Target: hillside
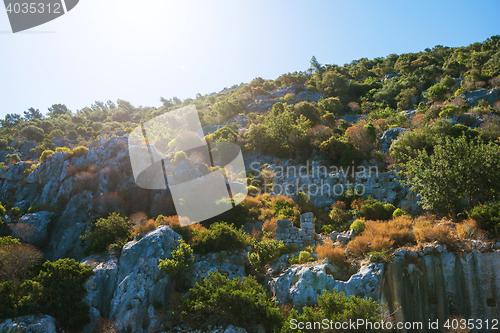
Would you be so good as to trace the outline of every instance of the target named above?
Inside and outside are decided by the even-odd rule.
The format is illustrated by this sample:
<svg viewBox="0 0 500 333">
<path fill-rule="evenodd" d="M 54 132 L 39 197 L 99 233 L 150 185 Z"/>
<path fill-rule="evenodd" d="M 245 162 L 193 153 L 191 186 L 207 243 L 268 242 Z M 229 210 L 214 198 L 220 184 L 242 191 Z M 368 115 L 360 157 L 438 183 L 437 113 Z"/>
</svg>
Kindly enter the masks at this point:
<svg viewBox="0 0 500 333">
<path fill-rule="evenodd" d="M 496 303 L 500 298 L 498 276 L 500 213 L 500 35 L 483 41 L 455 49 L 439 45 L 421 52 L 358 60 L 342 66 L 322 64 L 313 56 L 308 70 L 284 74 L 274 80 L 257 79 L 214 93 L 185 100 L 161 98 L 162 107 L 136 107 L 123 100 L 100 102 L 73 112 L 62 104 L 54 104 L 45 115 L 35 108 L 0 119 L 0 270 L 0 333 L 17 325 L 42 325 L 47 333 L 57 329 L 79 332 L 139 332 L 209 330 L 224 332 L 293 331 L 290 322 L 341 321 L 355 320 L 408 322 L 478 318 L 491 320 L 500 317 Z M 194 104 L 208 144 L 229 142 L 240 147 L 246 169 L 247 197 L 230 210 L 208 220 L 181 227 L 169 185 L 164 189 L 141 189 L 131 163 L 132 131 L 168 113 Z M 162 142 L 173 150 L 171 165 L 162 171 L 176 179 L 196 179 L 225 168 L 205 162 L 192 151 L 175 149 L 169 128 L 148 132 L 147 142 Z M 392 316 L 379 311 L 382 299 Z"/>
</svg>

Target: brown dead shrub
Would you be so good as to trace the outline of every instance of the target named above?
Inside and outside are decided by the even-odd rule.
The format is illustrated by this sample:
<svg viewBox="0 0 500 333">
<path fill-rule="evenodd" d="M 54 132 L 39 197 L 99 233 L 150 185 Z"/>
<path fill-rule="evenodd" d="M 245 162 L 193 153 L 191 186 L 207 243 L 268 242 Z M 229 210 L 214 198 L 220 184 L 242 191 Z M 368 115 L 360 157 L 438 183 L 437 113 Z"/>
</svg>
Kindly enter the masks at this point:
<svg viewBox="0 0 500 333">
<path fill-rule="evenodd" d="M 390 249 L 392 246 L 397 247 L 405 245 L 415 243 L 415 237 L 412 228 L 412 221 L 410 218 L 401 216 L 387 222 L 383 221 L 370 221 L 366 222 L 364 231 L 357 237 L 348 244 L 349 251 L 356 255 L 361 256 L 373 251 L 381 252 L 381 251 Z"/>
<path fill-rule="evenodd" d="M 43 257 L 43 253 L 33 245 L 27 244 L 19 244 L 8 247 L 0 247 L 0 282 L 8 281 L 12 281 L 17 284 L 21 283 L 32 275 L 32 266 L 40 262 Z"/>
<path fill-rule="evenodd" d="M 150 219 L 142 222 L 138 225 L 135 228 L 132 234 L 132 237 L 134 237 L 141 234 L 146 234 L 155 229 L 156 229 L 157 225 L 156 221 L 152 220 L 154 219 Z"/>
<path fill-rule="evenodd" d="M 346 264 L 346 260 L 345 247 L 333 246 L 332 241 L 325 241 L 324 243 L 317 246 L 316 248 L 316 252 L 319 260 L 323 260 L 323 259 L 327 258 L 333 263 L 339 266 L 342 266 Z"/>
<path fill-rule="evenodd" d="M 70 176 L 72 176 L 78 173 L 78 169 L 77 167 L 73 165 L 70 165 L 66 167 L 66 173 Z"/>
<path fill-rule="evenodd" d="M 456 243 L 457 236 L 455 230 L 448 225 L 442 223 L 432 222 L 427 221 L 425 222 L 416 223 L 414 227 L 415 235 L 417 242 L 420 244 L 428 242 L 433 242 L 437 241 L 442 244 L 446 244 L 447 246 L 451 246 Z"/>
<path fill-rule="evenodd" d="M 262 228 L 263 231 L 270 232 L 273 238 L 277 237 L 276 236 L 277 220 L 279 219 L 275 218 L 272 218 L 265 221 Z"/>
<path fill-rule="evenodd" d="M 105 318 L 100 317 L 97 322 L 97 324 L 94 330 L 93 329 L 93 333 L 119 333 L 119 332 L 115 325 L 114 325 L 112 320 Z"/>
<path fill-rule="evenodd" d="M 456 229 L 458 237 L 461 239 L 465 239 L 482 240 L 486 239 L 486 235 L 484 231 L 480 229 L 475 220 L 469 219 L 465 221 L 456 225 Z"/>
</svg>

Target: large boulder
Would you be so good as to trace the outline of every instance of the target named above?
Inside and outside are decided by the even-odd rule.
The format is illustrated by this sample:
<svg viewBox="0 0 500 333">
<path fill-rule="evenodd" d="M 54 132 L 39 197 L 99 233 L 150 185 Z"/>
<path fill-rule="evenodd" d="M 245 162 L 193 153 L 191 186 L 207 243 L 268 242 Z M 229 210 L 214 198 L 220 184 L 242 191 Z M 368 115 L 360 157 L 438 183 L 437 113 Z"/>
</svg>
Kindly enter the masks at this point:
<svg viewBox="0 0 500 333">
<path fill-rule="evenodd" d="M 381 282 L 383 274 L 383 264 L 372 264 L 361 267 L 357 274 L 351 276 L 348 281 L 343 281 L 337 280 L 333 277 L 336 267 L 330 264 L 322 264 L 302 266 L 298 265 L 294 265 L 286 270 L 282 275 L 270 281 L 268 285 L 271 292 L 278 302 L 282 304 L 291 304 L 299 309 L 305 306 L 311 306 L 316 304 L 317 296 L 323 293 L 323 290 L 332 291 L 335 289 L 339 292 L 344 292 L 346 296 L 370 297 L 375 300 L 381 299 Z"/>
<path fill-rule="evenodd" d="M 227 252 L 216 253 L 210 254 L 196 261 L 191 268 L 189 277 L 190 279 L 190 284 L 193 285 L 209 275 L 210 272 L 217 271 L 222 274 L 231 279 L 238 277 L 242 277 L 246 276 L 245 269 L 245 261 L 246 253 L 242 251 L 237 251 L 229 255 Z"/>
<path fill-rule="evenodd" d="M 0 323 L 0 333 L 56 333 L 56 321 L 53 317 L 46 315 L 37 316 L 33 315 L 27 315 L 29 316 L 24 316 L 6 320 Z"/>
<path fill-rule="evenodd" d="M 177 248 L 179 235 L 168 226 L 163 225 L 152 231 L 138 241 L 129 242 L 123 247 L 118 267 L 117 284 L 111 301 L 109 318 L 114 321 L 119 331 L 140 332 L 148 332 L 161 323 L 157 320 L 153 303 L 167 304 L 170 296 L 174 291 L 174 286 L 169 276 L 158 269 L 159 259 L 170 257 L 172 250 Z"/>
<path fill-rule="evenodd" d="M 39 248 L 41 248 L 49 238 L 48 232 L 49 232 L 51 223 L 57 214 L 47 211 L 42 211 L 40 212 L 23 215 L 18 222 L 11 224 L 12 236 L 19 239 L 23 242 L 31 244 Z"/>
<path fill-rule="evenodd" d="M 379 143 L 381 147 L 381 151 L 384 153 L 388 152 L 391 145 L 393 141 L 397 139 L 403 133 L 407 131 L 407 129 L 398 127 L 394 127 L 396 128 L 391 128 L 380 134 Z"/>
<path fill-rule="evenodd" d="M 497 101 L 500 100 L 500 89 L 496 88 L 498 89 L 493 89 L 489 90 L 485 89 L 481 89 L 473 91 L 470 91 L 466 92 L 464 96 L 466 101 L 468 105 L 473 106 L 477 106 L 479 101 L 481 100 L 485 100 L 491 105 Z"/>
</svg>

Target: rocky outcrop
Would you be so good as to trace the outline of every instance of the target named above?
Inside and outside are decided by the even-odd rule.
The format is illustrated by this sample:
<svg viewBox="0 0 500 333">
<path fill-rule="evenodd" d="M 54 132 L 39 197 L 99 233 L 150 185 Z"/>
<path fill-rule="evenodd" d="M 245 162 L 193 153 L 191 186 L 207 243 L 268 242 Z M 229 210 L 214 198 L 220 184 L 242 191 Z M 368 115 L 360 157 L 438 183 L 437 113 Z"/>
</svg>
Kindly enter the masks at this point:
<svg viewBox="0 0 500 333">
<path fill-rule="evenodd" d="M 490 105 L 492 105 L 498 100 L 500 100 L 500 89 L 493 89 L 489 90 L 485 89 L 478 89 L 480 90 L 468 91 L 462 95 L 465 99 L 468 105 L 473 106 L 477 106 L 479 101 L 483 100 L 487 101 Z"/>
<path fill-rule="evenodd" d="M 405 322 L 425 322 L 438 320 L 443 324 L 450 315 L 460 315 L 464 318 L 484 319 L 500 318 L 500 308 L 498 304 L 500 300 L 500 251 L 481 253 L 474 251 L 467 253 L 455 253 L 445 252 L 441 253 L 436 249 L 430 254 L 407 252 L 402 255 L 396 256 L 392 264 L 387 265 L 384 275 L 382 290 L 382 299 L 393 312 L 395 301 L 402 308 L 394 314 L 396 321 Z M 482 332 L 480 329 L 473 332 Z"/>
<path fill-rule="evenodd" d="M 381 148 L 380 150 L 384 153 L 388 152 L 393 141 L 395 140 L 401 135 L 408 130 L 404 128 L 394 127 L 396 128 L 391 128 L 387 130 L 380 134 L 379 135 L 379 141 L 378 141 Z"/>
<path fill-rule="evenodd" d="M 165 307 L 170 296 L 175 290 L 170 277 L 158 269 L 159 259 L 170 257 L 171 251 L 177 247 L 177 241 L 180 236 L 167 226 L 160 226 L 146 235 L 138 241 L 129 242 L 123 248 L 119 260 L 112 255 L 86 257 L 85 262 L 91 266 L 96 274 L 87 281 L 86 286 L 88 293 L 83 301 L 91 307 L 90 311 L 92 322 L 85 328 L 84 332 L 92 332 L 97 322 L 100 317 L 111 319 L 116 327 L 120 332 L 148 332 L 157 328 L 161 324 L 158 320 L 154 306 L 157 303 Z"/>
<path fill-rule="evenodd" d="M 29 315 L 6 320 L 0 324 L 0 333 L 56 333 L 56 323 L 55 318 L 50 316 L 46 315 L 41 316 Z"/>
<path fill-rule="evenodd" d="M 343 281 L 335 280 L 334 275 L 337 267 L 327 263 L 322 264 L 294 265 L 288 269 L 278 277 L 271 280 L 268 285 L 270 291 L 277 301 L 282 304 L 292 304 L 298 308 L 314 305 L 318 295 L 322 294 L 324 290 L 331 291 L 335 289 L 339 292 L 344 292 L 347 296 L 352 295 L 363 297 L 370 297 L 374 299 L 380 299 L 383 271 L 383 264 L 371 264 L 362 267 L 356 274 L 352 275 L 348 281 Z"/>
<path fill-rule="evenodd" d="M 44 211 L 36 213 L 28 214 L 21 217 L 17 223 L 13 223 L 9 225 L 12 232 L 12 237 L 17 238 L 24 242 L 32 244 L 39 248 L 40 248 L 45 244 L 49 237 L 48 233 L 50 229 L 50 225 L 56 215 L 55 213 Z"/>
</svg>

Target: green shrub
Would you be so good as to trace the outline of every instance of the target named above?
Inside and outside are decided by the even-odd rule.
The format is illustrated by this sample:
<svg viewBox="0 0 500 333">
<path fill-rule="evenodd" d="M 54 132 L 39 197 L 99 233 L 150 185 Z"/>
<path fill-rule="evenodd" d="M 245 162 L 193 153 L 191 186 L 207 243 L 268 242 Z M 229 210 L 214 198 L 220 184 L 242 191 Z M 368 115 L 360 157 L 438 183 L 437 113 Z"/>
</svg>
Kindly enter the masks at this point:
<svg viewBox="0 0 500 333">
<path fill-rule="evenodd" d="M 406 214 L 402 209 L 398 208 L 395 210 L 394 211 L 392 215 L 393 217 L 394 218 L 406 215 Z"/>
<path fill-rule="evenodd" d="M 456 106 L 452 105 L 448 105 L 440 109 L 439 116 L 441 118 L 445 117 L 449 117 L 456 116 L 458 113 L 460 109 Z"/>
<path fill-rule="evenodd" d="M 64 136 L 64 132 L 63 131 L 59 129 L 54 129 L 56 130 L 52 130 L 49 134 L 48 137 L 53 138 L 59 137 L 63 137 Z"/>
<path fill-rule="evenodd" d="M 350 229 L 350 230 L 354 230 L 354 232 L 358 235 L 359 235 L 364 231 L 365 227 L 365 223 L 363 220 L 357 219 L 351 224 Z"/>
<path fill-rule="evenodd" d="M 71 151 L 73 156 L 79 157 L 84 155 L 89 149 L 86 147 L 82 146 L 78 146 Z"/>
<path fill-rule="evenodd" d="M 239 203 L 232 208 L 226 211 L 225 212 L 214 217 L 201 222 L 204 227 L 208 227 L 215 222 L 224 221 L 229 224 L 233 224 L 236 228 L 240 228 L 244 225 L 245 221 L 249 214 L 249 209 L 241 203 Z M 222 199 L 215 202 L 216 206 L 220 205 L 224 207 L 227 207 L 229 201 L 233 207 L 234 199 Z"/>
<path fill-rule="evenodd" d="M 44 131 L 40 128 L 33 125 L 28 125 L 21 130 L 21 134 L 27 138 L 28 140 L 32 140 L 37 141 L 39 142 L 43 140 L 44 136 Z"/>
<path fill-rule="evenodd" d="M 43 204 L 37 204 L 37 205 L 29 207 L 28 212 L 29 213 L 36 213 L 42 211 L 57 212 L 57 208 L 53 205 Z"/>
<path fill-rule="evenodd" d="M 283 317 L 276 303 L 272 301 L 262 286 L 257 282 L 253 276 L 242 278 L 229 279 L 218 272 L 210 272 L 209 276 L 189 290 L 186 297 L 182 299 L 178 311 L 179 317 L 193 328 L 207 330 L 209 326 L 224 326 L 233 325 L 244 328 L 251 333 L 256 331 L 256 323 L 262 324 L 268 332 L 275 332 L 280 330 L 283 321 Z"/>
<path fill-rule="evenodd" d="M 21 209 L 17 207 L 12 207 L 9 213 L 9 214 L 13 216 L 18 216 L 22 214 L 22 213 Z"/>
<path fill-rule="evenodd" d="M 445 94 L 449 92 L 449 88 L 445 86 L 445 85 L 441 83 L 437 83 L 429 88 L 426 93 L 425 91 L 424 93 L 424 97 L 431 100 L 440 100 Z"/>
<path fill-rule="evenodd" d="M 314 261 L 314 258 L 309 255 L 311 254 L 307 251 L 300 251 L 298 259 L 300 263 L 306 263 L 310 261 Z"/>
<path fill-rule="evenodd" d="M 7 162 L 10 163 L 14 164 L 20 162 L 21 160 L 20 156 L 17 154 L 15 153 L 11 153 L 13 154 L 7 154 L 6 157 L 5 156 Z"/>
<path fill-rule="evenodd" d="M 6 236 L 4 237 L 0 237 L 0 246 L 3 247 L 10 247 L 16 245 L 21 244 L 19 240 L 17 238 L 13 238 L 10 236 Z"/>
<path fill-rule="evenodd" d="M 0 217 L 2 217 L 6 214 L 6 210 L 2 204 L 0 202 Z"/>
<path fill-rule="evenodd" d="M 8 146 L 8 140 L 4 139 L 0 139 L 0 151 L 1 151 L 5 150 Z"/>
<path fill-rule="evenodd" d="M 175 153 L 174 157 L 171 162 L 174 163 L 174 164 L 187 159 L 188 158 L 186 153 L 182 151 L 179 151 Z"/>
<path fill-rule="evenodd" d="M 128 240 L 130 233 L 131 224 L 126 217 L 121 216 L 119 213 L 112 213 L 106 218 L 99 218 L 96 222 L 91 225 L 91 228 L 82 238 L 87 246 L 86 253 L 88 254 L 105 251 L 108 245 L 122 243 Z"/>
<path fill-rule="evenodd" d="M 391 204 L 384 204 L 375 199 L 370 198 L 365 200 L 363 204 L 359 210 L 359 215 L 367 220 L 389 220 L 392 216 L 392 215 L 396 208 Z"/>
<path fill-rule="evenodd" d="M 241 230 L 237 230 L 232 224 L 228 224 L 224 222 L 214 222 L 208 229 L 202 230 L 193 230 L 194 237 L 193 238 L 192 248 L 196 253 L 207 254 L 205 253 L 225 251 L 233 249 L 240 249 L 244 247 L 248 244 L 248 235 Z"/>
<path fill-rule="evenodd" d="M 40 157 L 40 160 L 41 162 L 45 162 L 49 156 L 50 156 L 55 152 L 51 150 L 46 150 L 44 151 L 43 151 Z"/>
<path fill-rule="evenodd" d="M 249 256 L 249 262 L 258 270 L 259 270 L 271 261 L 278 259 L 281 255 L 285 253 L 287 250 L 283 242 L 272 239 L 258 242 L 254 245 L 254 250 Z"/>
<path fill-rule="evenodd" d="M 332 292 L 324 290 L 322 295 L 317 296 L 317 305 L 313 307 L 304 307 L 301 314 L 296 309 L 292 309 L 282 331 L 288 333 L 297 332 L 297 327 L 293 325 L 301 322 L 305 324 L 310 322 L 312 326 L 316 322 L 322 323 L 324 319 L 334 323 L 344 323 L 355 322 L 363 318 L 367 322 L 375 323 L 383 321 L 387 322 L 388 318 L 386 318 L 379 302 L 374 301 L 370 298 L 366 299 L 354 296 L 347 297 L 343 292 L 338 293 L 335 288 Z M 365 329 L 364 327 L 358 327 L 358 332 L 375 332 L 375 330 Z M 304 331 L 316 332 L 321 331 L 316 328 L 312 327 Z M 376 330 L 378 332 L 384 332 L 384 330 Z M 343 333 L 349 330 L 342 330 Z M 332 331 L 335 329 L 332 326 Z"/>
<path fill-rule="evenodd" d="M 69 134 L 67 135 L 70 140 L 76 140 L 78 138 L 78 134 L 75 130 L 71 130 L 67 133 Z"/>
<path fill-rule="evenodd" d="M 331 234 L 334 230 L 335 232 L 335 226 L 334 226 L 330 224 L 326 224 L 328 225 L 323 225 L 321 228 L 321 233 L 327 235 Z"/>
<path fill-rule="evenodd" d="M 187 271 L 194 261 L 193 252 L 192 248 L 181 238 L 178 239 L 179 244 L 176 250 L 172 251 L 172 259 L 159 260 L 159 269 L 164 271 L 168 274 L 177 275 Z"/>
<path fill-rule="evenodd" d="M 74 328 L 80 328 L 89 323 L 90 319 L 88 313 L 90 307 L 81 301 L 87 292 L 84 284 L 93 273 L 92 269 L 75 261 L 75 259 L 60 259 L 55 262 L 48 261 L 43 264 L 40 273 L 32 280 L 41 284 L 41 290 L 35 290 L 35 292 L 40 292 L 41 299 L 40 306 L 42 313 L 46 313 L 53 316 L 64 325 Z M 27 297 L 37 298 L 32 291 Z"/>
<path fill-rule="evenodd" d="M 483 229 L 500 235 L 500 202 L 490 203 L 491 204 L 480 205 L 473 208 L 469 213 L 469 217 L 475 220 L 479 225 Z"/>
<path fill-rule="evenodd" d="M 69 153 L 71 150 L 67 147 L 57 147 L 55 151 L 57 153 Z"/>
</svg>

